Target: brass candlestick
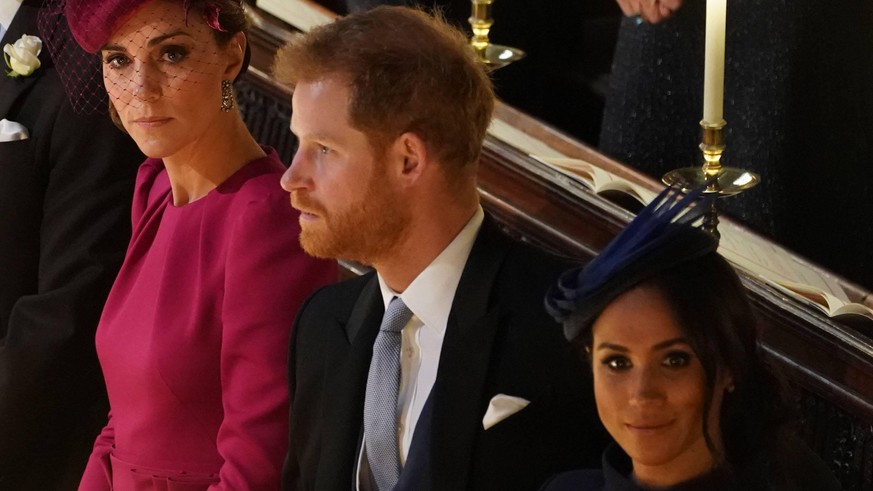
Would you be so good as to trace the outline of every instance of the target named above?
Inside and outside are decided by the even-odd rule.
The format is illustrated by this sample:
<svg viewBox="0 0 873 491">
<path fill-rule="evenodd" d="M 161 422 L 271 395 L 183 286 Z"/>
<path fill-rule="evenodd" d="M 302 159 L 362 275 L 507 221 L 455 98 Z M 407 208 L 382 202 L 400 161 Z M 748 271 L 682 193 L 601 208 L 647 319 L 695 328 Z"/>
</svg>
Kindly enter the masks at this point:
<svg viewBox="0 0 873 491">
<path fill-rule="evenodd" d="M 471 16 L 468 20 L 472 28 L 473 33 L 470 43 L 482 61 L 490 68 L 496 69 L 523 58 L 525 54 L 521 49 L 490 43 L 488 35 L 493 24 L 492 11 L 493 0 L 471 0 L 472 8 Z"/>
<path fill-rule="evenodd" d="M 706 184 L 705 194 L 717 194 L 721 197 L 732 196 L 751 188 L 758 184 L 759 178 L 757 174 L 741 169 L 721 166 L 720 160 L 725 148 L 724 129 L 727 123 L 723 119 L 718 123 L 714 124 L 703 121 L 699 122 L 702 128 L 702 140 L 700 147 L 703 154 L 704 162 L 703 167 L 690 167 L 676 169 L 665 174 L 662 179 L 665 184 L 680 187 L 684 193 L 699 186 Z M 714 199 L 710 209 L 704 218 L 703 228 L 717 236 L 718 214 L 716 202 Z"/>
</svg>

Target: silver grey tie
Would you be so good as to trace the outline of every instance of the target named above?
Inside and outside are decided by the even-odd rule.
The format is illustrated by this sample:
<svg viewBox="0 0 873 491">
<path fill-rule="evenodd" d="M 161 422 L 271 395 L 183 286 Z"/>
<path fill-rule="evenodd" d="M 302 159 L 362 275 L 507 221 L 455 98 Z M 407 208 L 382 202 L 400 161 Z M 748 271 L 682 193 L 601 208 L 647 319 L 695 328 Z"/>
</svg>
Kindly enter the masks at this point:
<svg viewBox="0 0 873 491">
<path fill-rule="evenodd" d="M 365 451 L 371 473 L 379 491 L 390 491 L 398 481 L 400 472 L 397 429 L 398 425 L 397 400 L 400 383 L 400 367 L 401 331 L 411 318 L 412 313 L 399 297 L 394 297 L 388 305 L 373 347 L 373 353 L 369 370 L 365 399 L 364 416 Z"/>
</svg>

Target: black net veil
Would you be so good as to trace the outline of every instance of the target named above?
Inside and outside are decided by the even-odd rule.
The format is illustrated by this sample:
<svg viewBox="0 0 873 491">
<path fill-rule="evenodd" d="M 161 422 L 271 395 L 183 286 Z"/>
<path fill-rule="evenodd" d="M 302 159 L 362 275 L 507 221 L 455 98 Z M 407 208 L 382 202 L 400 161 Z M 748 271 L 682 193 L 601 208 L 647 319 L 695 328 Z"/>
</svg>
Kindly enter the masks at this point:
<svg viewBox="0 0 873 491">
<path fill-rule="evenodd" d="M 47 0 L 43 4 L 38 17 L 38 27 L 43 44 L 48 50 L 74 111 L 83 114 L 90 114 L 107 111 L 108 96 L 103 85 L 101 62 L 98 54 L 87 53 L 76 43 L 64 14 L 66 0 Z"/>
<path fill-rule="evenodd" d="M 216 110 L 220 110 L 231 89 L 223 74 L 228 62 L 228 50 L 239 46 L 233 39 L 236 33 L 245 31 L 246 19 L 242 1 L 236 0 L 45 0 L 37 22 L 40 34 L 51 56 L 74 111 L 82 114 L 105 113 L 110 103 L 119 111 L 128 107 L 138 108 L 155 99 L 203 95 L 214 98 Z M 240 74 L 244 73 L 248 60 L 248 46 Z"/>
</svg>

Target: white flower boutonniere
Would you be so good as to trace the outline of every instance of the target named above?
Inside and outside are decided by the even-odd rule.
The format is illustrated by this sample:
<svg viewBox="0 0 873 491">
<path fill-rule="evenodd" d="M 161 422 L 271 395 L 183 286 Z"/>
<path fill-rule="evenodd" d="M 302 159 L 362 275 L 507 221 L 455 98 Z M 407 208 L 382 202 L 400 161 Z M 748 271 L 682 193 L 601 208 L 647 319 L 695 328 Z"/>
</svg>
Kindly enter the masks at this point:
<svg viewBox="0 0 873 491">
<path fill-rule="evenodd" d="M 6 76 L 14 77 L 31 75 L 34 71 L 40 67 L 41 63 L 38 57 L 41 51 L 42 45 L 42 40 L 36 36 L 24 35 L 13 44 L 5 44 L 3 50 L 5 62 L 10 69 Z"/>
</svg>

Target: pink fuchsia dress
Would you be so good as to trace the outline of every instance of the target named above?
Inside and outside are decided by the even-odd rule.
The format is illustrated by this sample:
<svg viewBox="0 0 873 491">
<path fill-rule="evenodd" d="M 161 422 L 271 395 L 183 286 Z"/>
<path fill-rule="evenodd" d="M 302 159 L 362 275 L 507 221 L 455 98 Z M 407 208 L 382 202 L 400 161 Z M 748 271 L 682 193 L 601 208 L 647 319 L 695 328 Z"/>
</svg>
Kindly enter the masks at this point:
<svg viewBox="0 0 873 491">
<path fill-rule="evenodd" d="M 284 168 L 273 150 L 268 156 L 250 162 L 207 195 L 185 206 L 174 207 L 168 177 L 161 160 L 149 159 L 140 168 L 133 202 L 133 234 L 123 266 L 110 293 L 97 331 L 96 342 L 111 405 L 109 421 L 97 439 L 79 488 L 85 491 L 196 490 L 277 491 L 288 438 L 287 348 L 293 319 L 303 300 L 319 286 L 336 280 L 336 263 L 309 258 L 299 247 L 297 214 L 278 183 Z"/>
</svg>

